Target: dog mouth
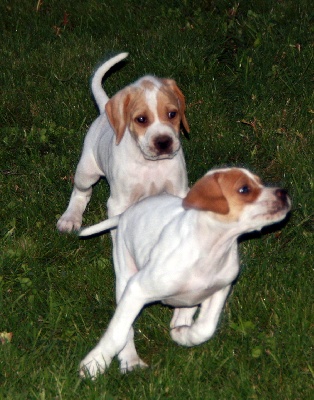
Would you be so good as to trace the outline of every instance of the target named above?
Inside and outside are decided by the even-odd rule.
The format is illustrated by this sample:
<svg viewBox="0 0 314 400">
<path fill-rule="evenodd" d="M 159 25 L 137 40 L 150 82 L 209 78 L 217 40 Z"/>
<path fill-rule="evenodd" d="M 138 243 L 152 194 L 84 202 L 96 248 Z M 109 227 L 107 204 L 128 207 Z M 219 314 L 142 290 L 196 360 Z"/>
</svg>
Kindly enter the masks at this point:
<svg viewBox="0 0 314 400">
<path fill-rule="evenodd" d="M 275 206 L 263 213 L 260 213 L 252 217 L 252 220 L 256 220 L 259 219 L 270 222 L 278 222 L 284 219 L 290 210 L 290 206 L 289 204 L 281 205 L 277 204 L 279 205 Z"/>
<path fill-rule="evenodd" d="M 280 206 L 276 207 L 273 209 L 269 211 L 269 215 L 275 215 L 279 213 L 287 213 L 290 208 L 288 205 L 283 205 L 285 206 Z"/>
<path fill-rule="evenodd" d="M 155 154 L 149 154 L 142 152 L 145 159 L 147 160 L 154 161 L 167 159 L 171 159 L 175 157 L 178 152 L 179 151 L 176 151 L 169 154 L 159 154 L 153 155 Z"/>
<path fill-rule="evenodd" d="M 270 222 L 278 222 L 284 219 L 291 208 L 291 200 L 287 193 L 284 189 L 276 189 L 272 192 L 275 196 L 275 200 L 269 201 L 265 200 L 260 203 L 261 208 L 261 212 L 252 217 L 253 220 L 260 219 Z M 264 212 L 262 211 L 264 208 Z"/>
</svg>

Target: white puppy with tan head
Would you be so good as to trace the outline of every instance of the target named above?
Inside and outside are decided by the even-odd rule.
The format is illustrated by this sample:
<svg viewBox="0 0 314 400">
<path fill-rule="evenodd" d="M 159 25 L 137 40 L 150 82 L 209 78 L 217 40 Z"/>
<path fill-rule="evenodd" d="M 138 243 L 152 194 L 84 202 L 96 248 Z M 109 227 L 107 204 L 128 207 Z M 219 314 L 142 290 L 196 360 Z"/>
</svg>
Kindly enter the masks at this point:
<svg viewBox="0 0 314 400">
<path fill-rule="evenodd" d="M 237 238 L 244 233 L 256 230 L 284 219 L 291 206 L 290 198 L 283 189 L 264 187 L 257 176 L 244 169 L 233 168 L 210 171 L 194 185 L 184 199 L 169 195 L 163 195 L 147 198 L 132 206 L 123 214 L 81 231 L 80 236 L 87 236 L 118 226 L 116 245 L 114 249 L 114 261 L 116 277 L 116 287 L 117 309 L 105 333 L 98 344 L 81 362 L 81 375 L 95 377 L 106 370 L 114 356 L 118 355 L 121 370 L 126 371 L 138 366 L 146 365 L 138 356 L 134 345 L 132 324 L 144 305 L 158 301 L 176 308 L 170 325 L 172 339 L 183 346 L 194 346 L 206 341 L 214 334 L 218 320 L 231 286 L 239 272 Z M 200 311 L 196 319 L 193 318 L 198 306 Z"/>
<path fill-rule="evenodd" d="M 162 79 L 151 76 L 145 76 L 121 90 L 109 99 L 101 85 L 102 79 L 106 72 L 115 64 L 127 57 L 128 53 L 121 53 L 106 62 L 98 68 L 92 80 L 92 91 L 100 111 L 100 115 L 91 126 L 86 136 L 82 154 L 76 170 L 74 181 L 74 187 L 67 210 L 59 219 L 57 226 L 60 231 L 69 232 L 80 229 L 82 221 L 82 215 L 92 194 L 92 187 L 103 175 L 108 180 L 110 187 L 110 196 L 108 202 L 108 215 L 112 216 L 122 213 L 127 207 L 145 197 L 165 192 L 182 197 L 187 193 L 188 186 L 185 162 L 180 142 L 180 124 L 188 132 L 189 128 L 185 115 L 185 100 L 182 93 L 174 81 L 169 79 Z"/>
</svg>

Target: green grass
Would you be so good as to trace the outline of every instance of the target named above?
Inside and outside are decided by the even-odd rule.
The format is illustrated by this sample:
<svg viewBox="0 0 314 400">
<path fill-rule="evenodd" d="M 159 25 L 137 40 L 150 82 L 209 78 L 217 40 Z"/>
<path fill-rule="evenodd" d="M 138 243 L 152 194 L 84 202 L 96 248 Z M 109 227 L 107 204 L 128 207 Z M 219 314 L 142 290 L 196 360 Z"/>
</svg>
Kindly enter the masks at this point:
<svg viewBox="0 0 314 400">
<path fill-rule="evenodd" d="M 99 1 L 14 0 L 1 2 L 0 113 L 0 188 L 1 192 L 0 333 L 13 332 L 12 340 L 0 345 L 0 398 L 11 399 L 271 399 L 311 399 L 314 370 L 312 361 L 313 341 L 313 174 L 314 140 L 313 55 L 314 17 L 312 1 L 170 1 L 113 0 Z M 109 95 L 146 73 L 175 78 L 187 98 L 187 115 L 191 129 L 190 140 L 182 139 L 191 184 L 212 166 L 229 165 L 246 166 L 261 176 L 266 183 L 284 185 L 293 198 L 293 210 L 286 224 L 244 241 L 240 245 L 241 275 L 229 298 L 214 339 L 196 348 L 181 348 L 170 340 L 168 329 L 172 311 L 158 304 L 145 309 L 136 323 L 136 343 L 141 356 L 152 368 L 120 375 L 117 362 L 113 362 L 106 374 L 94 382 L 79 380 L 77 373 L 78 363 L 95 344 L 107 325 L 115 309 L 110 236 L 80 242 L 75 235 L 60 235 L 55 228 L 56 221 L 67 205 L 72 187 L 71 181 L 81 150 L 83 138 L 89 125 L 98 114 L 89 91 L 89 79 L 95 65 L 110 53 L 128 50 L 130 55 L 126 63 L 105 81 Z M 103 182 L 96 187 L 83 223 L 97 222 L 105 217 L 108 186 Z"/>
</svg>

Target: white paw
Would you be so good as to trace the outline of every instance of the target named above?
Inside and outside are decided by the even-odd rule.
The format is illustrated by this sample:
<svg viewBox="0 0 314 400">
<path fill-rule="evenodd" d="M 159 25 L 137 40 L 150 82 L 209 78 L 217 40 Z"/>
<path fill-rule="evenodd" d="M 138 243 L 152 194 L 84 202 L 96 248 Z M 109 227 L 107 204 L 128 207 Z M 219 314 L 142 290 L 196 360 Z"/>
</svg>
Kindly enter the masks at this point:
<svg viewBox="0 0 314 400">
<path fill-rule="evenodd" d="M 108 368 L 111 362 L 111 358 L 102 353 L 101 351 L 94 349 L 82 360 L 80 364 L 79 373 L 80 377 L 85 378 L 89 378 L 94 379 L 101 374 L 103 374 L 106 368 Z"/>
<path fill-rule="evenodd" d="M 120 360 L 120 369 L 121 373 L 126 373 L 131 371 L 137 368 L 147 368 L 148 366 L 145 362 L 138 357 L 135 358 L 127 360 Z"/>
<path fill-rule="evenodd" d="M 57 227 L 60 232 L 70 233 L 70 232 L 79 230 L 82 224 L 82 218 L 81 214 L 80 216 L 70 213 L 64 213 L 60 218 L 57 223 Z"/>
<path fill-rule="evenodd" d="M 193 346 L 193 344 L 189 339 L 189 332 L 191 328 L 188 326 L 186 326 L 182 325 L 184 326 L 179 326 L 172 329 L 171 328 L 170 334 L 172 339 L 177 343 L 184 346 Z"/>
</svg>

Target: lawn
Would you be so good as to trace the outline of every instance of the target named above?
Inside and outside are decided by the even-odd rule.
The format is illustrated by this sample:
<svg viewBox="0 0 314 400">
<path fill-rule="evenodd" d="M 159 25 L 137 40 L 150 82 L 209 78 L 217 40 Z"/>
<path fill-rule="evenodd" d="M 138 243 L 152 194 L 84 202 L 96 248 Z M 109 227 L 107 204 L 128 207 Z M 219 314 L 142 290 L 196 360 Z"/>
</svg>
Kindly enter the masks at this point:
<svg viewBox="0 0 314 400">
<path fill-rule="evenodd" d="M 311 399 L 313 390 L 313 284 L 314 94 L 314 17 L 312 1 L 225 1 L 89 0 L 14 0 L 1 2 L 0 113 L 0 188 L 1 192 L 0 293 L 0 398 L 12 400 L 27 399 L 135 399 L 211 399 Z M 115 309 L 113 271 L 110 235 L 105 235 L 88 240 L 79 240 L 75 234 L 65 235 L 56 231 L 56 222 L 65 209 L 71 193 L 73 177 L 87 129 L 98 113 L 90 94 L 89 81 L 95 66 L 110 54 L 128 50 L 130 56 L 106 79 L 105 86 L 109 96 L 146 73 L 175 79 L 187 99 L 187 116 L 191 130 L 189 139 L 182 137 L 190 185 L 214 166 L 245 166 L 261 176 L 265 183 L 286 187 L 293 200 L 292 211 L 285 223 L 242 239 L 240 245 L 241 274 L 228 299 L 214 338 L 195 348 L 183 348 L 171 341 L 169 327 L 172 310 L 159 304 L 148 307 L 142 312 L 135 325 L 137 349 L 150 368 L 121 375 L 115 360 L 105 374 L 95 381 L 79 379 L 77 372 L 79 362 L 95 344 L 108 324 Z M 84 216 L 84 224 L 92 224 L 106 217 L 106 201 L 110 193 L 104 179 L 95 188 L 92 199 Z"/>
</svg>

